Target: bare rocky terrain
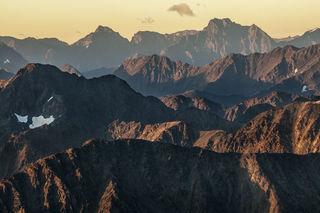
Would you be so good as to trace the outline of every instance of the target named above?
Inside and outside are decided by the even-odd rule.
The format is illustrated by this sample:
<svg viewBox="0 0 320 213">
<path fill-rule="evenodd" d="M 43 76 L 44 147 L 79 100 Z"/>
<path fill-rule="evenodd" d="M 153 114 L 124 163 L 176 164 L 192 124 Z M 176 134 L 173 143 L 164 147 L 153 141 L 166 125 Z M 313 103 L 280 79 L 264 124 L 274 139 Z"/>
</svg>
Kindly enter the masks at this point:
<svg viewBox="0 0 320 213">
<path fill-rule="evenodd" d="M 161 143 L 153 144 L 145 141 L 131 140 L 124 140 L 112 142 L 97 140 L 87 141 L 81 148 L 74 148 L 39 160 L 27 166 L 20 172 L 0 182 L 0 208 L 2 212 L 18 211 L 35 212 L 151 212 L 200 212 L 205 211 L 226 212 L 311 212 L 319 210 L 319 165 L 319 155 L 309 155 L 301 156 L 284 154 L 280 155 L 270 154 L 220 154 L 196 148 L 188 149 Z"/>
</svg>

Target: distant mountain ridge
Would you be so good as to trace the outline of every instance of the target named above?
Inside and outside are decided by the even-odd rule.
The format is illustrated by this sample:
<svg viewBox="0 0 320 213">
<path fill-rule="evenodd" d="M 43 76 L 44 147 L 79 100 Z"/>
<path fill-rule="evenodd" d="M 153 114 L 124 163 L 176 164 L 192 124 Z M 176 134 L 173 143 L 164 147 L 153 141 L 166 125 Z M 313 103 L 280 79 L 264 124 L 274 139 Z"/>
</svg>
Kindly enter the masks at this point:
<svg viewBox="0 0 320 213">
<path fill-rule="evenodd" d="M 270 51 L 279 46 L 293 45 L 299 48 L 309 46 L 320 42 L 319 29 L 311 30 L 300 36 L 289 39 L 273 39 L 256 25 L 247 26 L 243 26 L 234 22 L 227 18 L 221 19 L 216 18 L 209 21 L 208 25 L 202 30 L 187 30 L 169 34 L 163 34 L 155 32 L 145 31 L 140 31 L 135 34 L 130 41 L 108 27 L 100 26 L 93 32 L 76 42 L 70 45 L 57 39 L 53 38 L 38 39 L 32 38 L 21 39 L 5 36 L 0 37 L 0 40 L 17 51 L 30 62 L 49 63 L 58 66 L 69 63 L 82 72 L 97 69 L 103 67 L 109 68 L 118 66 L 126 59 L 135 55 L 152 55 L 154 54 L 166 56 L 174 60 L 180 60 L 187 63 L 197 65 L 203 65 L 222 58 L 232 53 L 248 54 L 258 52 L 262 53 Z"/>
<path fill-rule="evenodd" d="M 320 64 L 320 44 L 300 49 L 292 46 L 286 46 L 282 48 L 278 48 L 266 53 L 256 53 L 248 55 L 236 54 L 231 54 L 226 57 L 201 67 L 192 65 L 179 61 L 174 61 L 164 56 L 152 55 L 129 59 L 122 63 L 120 67 L 114 71 L 114 74 L 125 80 L 136 90 L 146 95 L 163 96 L 182 93 L 192 90 L 202 91 L 209 94 L 211 93 L 218 96 L 237 96 L 242 97 L 263 96 L 274 91 L 279 91 L 298 94 L 320 94 L 319 76 Z"/>
<path fill-rule="evenodd" d="M 28 63 L 27 60 L 26 60 L 16 51 L 3 42 L 0 41 L 0 69 L 4 69 L 8 72 L 12 73 L 16 73 L 17 71 Z"/>
</svg>

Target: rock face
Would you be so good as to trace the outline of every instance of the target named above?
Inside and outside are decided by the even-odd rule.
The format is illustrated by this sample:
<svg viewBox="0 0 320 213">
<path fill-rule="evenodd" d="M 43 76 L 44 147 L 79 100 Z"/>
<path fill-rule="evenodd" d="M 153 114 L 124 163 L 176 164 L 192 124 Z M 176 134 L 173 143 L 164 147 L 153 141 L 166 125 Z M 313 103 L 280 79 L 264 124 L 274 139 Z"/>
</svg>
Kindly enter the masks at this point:
<svg viewBox="0 0 320 213">
<path fill-rule="evenodd" d="M 191 90 L 201 90 L 206 93 L 221 96 L 230 96 L 249 97 L 258 95 L 260 96 L 265 95 L 273 91 L 281 91 L 290 93 L 305 94 L 317 94 L 320 90 L 319 86 L 320 52 L 320 45 L 315 45 L 307 48 L 299 49 L 291 46 L 287 46 L 283 48 L 277 48 L 270 52 L 261 54 L 256 53 L 246 56 L 239 54 L 232 54 L 224 58 L 201 67 L 196 67 L 180 62 L 174 62 L 163 56 L 153 56 L 130 59 L 126 60 L 114 73 L 121 78 L 125 80 L 134 88 L 138 91 L 144 94 L 160 96 L 181 93 Z"/>
<path fill-rule="evenodd" d="M 229 154 L 220 154 L 195 148 L 190 150 L 162 143 L 153 144 L 148 142 L 132 140 L 110 142 L 91 140 L 86 143 L 80 148 L 70 149 L 64 152 L 44 158 L 31 164 L 13 176 L 0 182 L 0 211 L 61 212 L 67 211 L 78 212 L 174 212 L 197 212 L 201 211 L 218 212 L 307 212 L 320 210 L 318 195 L 320 191 L 318 184 L 320 176 L 319 172 L 319 155 L 300 156 L 288 155 L 253 154 L 249 155 Z"/>
<path fill-rule="evenodd" d="M 74 74 L 79 77 L 83 75 L 75 68 L 71 65 L 70 64 L 66 64 L 58 68 L 62 71 L 65 72 L 66 72 L 70 74 Z"/>
<path fill-rule="evenodd" d="M 28 62 L 17 52 L 12 48 L 11 48 L 4 43 L 2 42 L 0 42 L 0 69 L 4 69 L 8 71 L 8 72 L 15 73 L 22 67 L 26 65 Z M 3 75 L 3 70 L 2 73 L 1 75 Z"/>
<path fill-rule="evenodd" d="M 320 136 L 319 128 L 320 122 L 319 112 L 320 108 L 320 101 L 312 101 L 310 102 L 299 102 L 290 104 L 283 107 L 276 108 L 260 114 L 248 123 L 235 134 L 231 142 L 229 141 L 230 146 L 229 150 L 240 152 L 256 152 L 279 153 L 293 153 L 300 154 L 317 153 L 319 152 Z"/>
<path fill-rule="evenodd" d="M 249 54 L 259 52 L 268 52 L 277 47 L 282 47 L 288 45 L 292 45 L 301 48 L 316 44 L 319 44 L 319 29 L 312 30 L 307 32 L 303 35 L 291 39 L 277 40 L 273 39 L 256 25 L 247 26 L 243 26 L 234 22 L 227 18 L 223 19 L 215 19 L 209 21 L 208 25 L 204 29 L 197 31 L 193 30 L 189 30 L 168 34 L 161 34 L 156 32 L 144 31 L 137 32 L 130 41 L 123 37 L 118 33 L 108 27 L 100 26 L 93 32 L 71 45 L 54 38 L 37 39 L 33 38 L 19 39 L 11 37 L 0 37 L 0 41 L 5 43 L 14 49 L 30 62 L 44 63 L 59 66 L 70 63 L 82 72 L 90 70 L 98 69 L 102 67 L 115 67 L 120 65 L 126 58 L 138 55 L 152 55 L 154 54 L 166 56 L 174 60 L 180 60 L 187 63 L 201 66 L 216 60 L 223 58 L 232 53 Z"/>
<path fill-rule="evenodd" d="M 320 105 L 320 101 L 307 101 L 305 102 L 295 102 L 281 107 L 277 107 L 259 114 L 234 133 L 233 135 L 227 131 L 216 130 L 200 132 L 200 135 L 194 145 L 204 148 L 223 153 L 228 152 L 251 153 L 287 153 L 302 154 L 319 153 L 320 151 L 319 113 Z"/>
<path fill-rule="evenodd" d="M 114 74 L 119 77 L 125 80 L 136 90 L 144 94 L 149 95 L 154 95 L 159 96 L 169 94 L 175 94 L 180 93 L 193 88 L 198 88 L 198 85 L 201 85 L 201 79 L 198 77 L 199 73 L 199 67 L 187 64 L 179 61 L 175 62 L 164 56 L 153 55 L 151 56 L 144 56 L 137 58 L 129 59 L 124 62 L 119 68 L 115 70 Z"/>
</svg>

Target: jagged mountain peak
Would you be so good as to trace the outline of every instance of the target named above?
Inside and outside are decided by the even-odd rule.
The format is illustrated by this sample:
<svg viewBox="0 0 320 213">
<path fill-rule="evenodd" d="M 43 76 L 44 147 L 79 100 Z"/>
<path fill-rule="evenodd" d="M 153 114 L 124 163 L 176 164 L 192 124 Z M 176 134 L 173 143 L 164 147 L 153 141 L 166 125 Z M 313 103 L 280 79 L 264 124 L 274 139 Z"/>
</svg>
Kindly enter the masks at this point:
<svg viewBox="0 0 320 213">
<path fill-rule="evenodd" d="M 95 31 L 95 33 L 99 33 L 104 32 L 111 33 L 116 32 L 114 30 L 109 27 L 105 26 L 99 25 Z"/>
<path fill-rule="evenodd" d="M 223 19 L 215 18 L 213 19 L 211 19 L 208 24 L 208 26 L 211 25 L 215 24 L 217 25 L 221 25 L 225 26 L 232 23 L 235 23 L 230 20 L 232 19 L 226 18 L 221 18 Z"/>
</svg>

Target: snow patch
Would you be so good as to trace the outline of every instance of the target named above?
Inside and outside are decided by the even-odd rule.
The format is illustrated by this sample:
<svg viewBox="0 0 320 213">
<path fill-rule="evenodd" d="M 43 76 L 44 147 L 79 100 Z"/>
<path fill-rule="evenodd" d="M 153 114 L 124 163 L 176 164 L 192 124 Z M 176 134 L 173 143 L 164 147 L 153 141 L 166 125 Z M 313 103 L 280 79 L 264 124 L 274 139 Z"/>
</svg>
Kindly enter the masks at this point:
<svg viewBox="0 0 320 213">
<path fill-rule="evenodd" d="M 2 63 L 7 64 L 11 62 L 9 61 L 11 60 L 7 59 Z"/>
<path fill-rule="evenodd" d="M 306 85 L 304 85 L 301 91 L 303 93 L 308 91 L 306 90 L 308 90 Z"/>
<path fill-rule="evenodd" d="M 53 96 L 52 96 L 46 101 L 49 102 L 53 99 Z"/>
<path fill-rule="evenodd" d="M 28 115 L 24 116 L 22 116 L 16 113 L 14 113 L 18 121 L 18 122 L 23 123 L 27 123 L 28 121 Z"/>
<path fill-rule="evenodd" d="M 192 55 L 189 51 L 185 51 L 186 56 L 192 60 L 193 60 L 193 56 Z"/>
<path fill-rule="evenodd" d="M 160 53 L 161 57 L 162 56 L 166 54 L 166 51 L 165 50 L 161 50 Z"/>
<path fill-rule="evenodd" d="M 40 127 L 44 125 L 48 125 L 52 123 L 55 120 L 53 116 L 52 115 L 48 118 L 43 118 L 45 117 L 41 115 L 37 117 L 32 117 L 32 124 L 29 125 L 30 130 L 31 129 L 34 129 Z"/>
</svg>

